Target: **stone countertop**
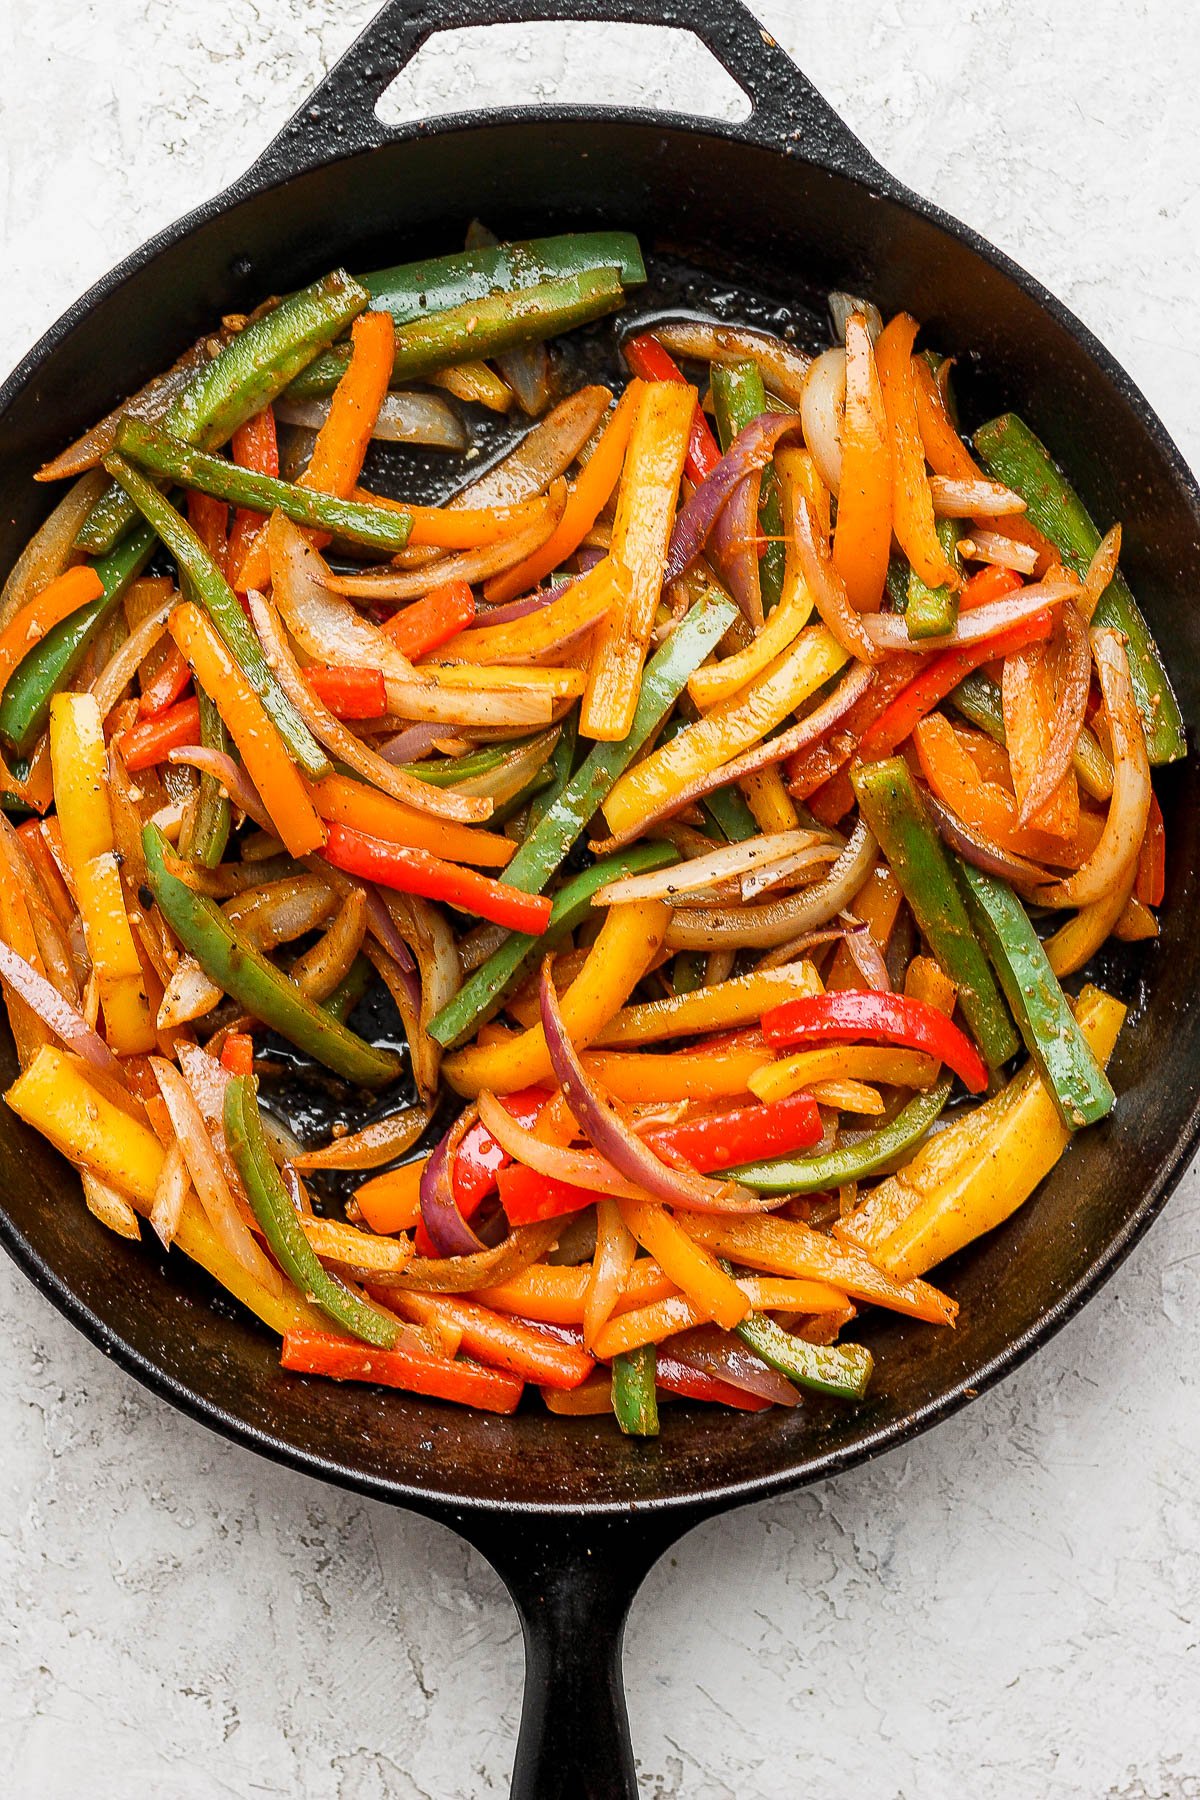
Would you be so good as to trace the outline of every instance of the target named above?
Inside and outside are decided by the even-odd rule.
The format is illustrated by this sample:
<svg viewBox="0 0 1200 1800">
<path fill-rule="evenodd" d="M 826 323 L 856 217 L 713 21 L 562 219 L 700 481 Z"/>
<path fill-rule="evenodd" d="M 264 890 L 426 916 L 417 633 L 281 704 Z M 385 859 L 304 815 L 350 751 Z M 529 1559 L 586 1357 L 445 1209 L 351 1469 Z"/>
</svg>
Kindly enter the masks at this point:
<svg viewBox="0 0 1200 1800">
<path fill-rule="evenodd" d="M 1098 1299 L 1025 1369 L 935 1432 L 834 1483 L 746 1510 L 695 1531 L 652 1575 L 634 1608 L 625 1658 L 633 1732 L 646 1800 L 1027 1800 L 1191 1800 L 1200 1795 L 1198 1692 L 1200 1218 L 1194 1169 L 1160 1222 Z M 5 1262 L 0 1263 L 0 1710 L 5 1792 L 15 1800 L 208 1800 L 282 1794 L 300 1800 L 460 1800 L 507 1793 L 523 1664 L 515 1617 L 493 1573 L 446 1530 L 256 1461 L 153 1399 L 76 1334 Z M 1194 315 L 1200 260 L 1194 95 L 1200 85 L 1200 23 L 1176 0 L 758 0 L 757 13 L 889 169 L 981 230 L 1063 297 L 1133 373 L 1192 463 L 1200 466 L 1200 377 Z M 43 0 L 0 7 L 0 238 L 4 272 L 0 364 L 6 369 L 74 297 L 145 237 L 226 183 L 248 163 L 373 11 L 372 0 Z M 728 85 L 689 47 L 635 56 L 617 27 L 595 38 L 519 40 L 463 56 L 436 44 L 393 103 L 412 114 L 447 108 L 468 81 L 477 100 L 563 92 L 726 108 Z"/>
</svg>

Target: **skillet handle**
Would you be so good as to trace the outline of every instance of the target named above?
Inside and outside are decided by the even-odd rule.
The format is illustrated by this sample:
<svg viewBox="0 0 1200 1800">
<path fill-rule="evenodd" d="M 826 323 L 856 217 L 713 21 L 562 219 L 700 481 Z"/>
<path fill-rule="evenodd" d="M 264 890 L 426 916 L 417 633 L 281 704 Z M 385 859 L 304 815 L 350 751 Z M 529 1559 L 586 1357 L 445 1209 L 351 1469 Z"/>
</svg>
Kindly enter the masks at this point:
<svg viewBox="0 0 1200 1800">
<path fill-rule="evenodd" d="M 659 1557 L 694 1520 L 677 1514 L 550 1518 L 511 1513 L 497 1520 L 493 1515 L 469 1515 L 454 1523 L 485 1556 L 504 1580 L 521 1619 L 525 1651 L 524 1697 L 511 1786 L 511 1800 L 639 1800 L 622 1676 L 622 1644 L 628 1611 L 642 1580 Z"/>
<path fill-rule="evenodd" d="M 377 120 L 375 108 L 383 93 L 429 38 L 448 29 L 542 22 L 605 22 L 670 27 L 689 31 L 704 44 L 752 102 L 750 118 L 733 125 L 704 121 L 704 128 L 798 154 L 829 169 L 878 183 L 887 178 L 867 150 L 741 0 L 388 0 L 243 179 L 262 187 L 312 170 L 332 161 L 431 129 L 423 121 L 391 128 Z M 574 94 L 558 96 L 573 112 L 590 110 Z M 454 120 L 488 118 L 488 112 L 472 111 L 464 95 L 464 109 Z"/>
</svg>

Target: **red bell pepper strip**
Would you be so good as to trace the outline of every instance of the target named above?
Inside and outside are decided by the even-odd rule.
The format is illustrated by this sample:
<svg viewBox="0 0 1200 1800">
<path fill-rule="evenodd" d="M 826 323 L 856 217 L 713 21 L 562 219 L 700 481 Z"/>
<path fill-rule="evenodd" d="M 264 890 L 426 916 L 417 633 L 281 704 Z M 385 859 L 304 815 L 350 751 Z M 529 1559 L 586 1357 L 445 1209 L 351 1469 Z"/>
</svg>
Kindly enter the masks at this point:
<svg viewBox="0 0 1200 1800">
<path fill-rule="evenodd" d="M 252 1037 L 248 1033 L 232 1032 L 225 1037 L 221 1047 L 220 1058 L 222 1067 L 232 1075 L 253 1076 L 254 1049 Z"/>
<path fill-rule="evenodd" d="M 913 679 L 914 661 L 913 655 L 905 654 L 891 658 L 877 666 L 873 683 L 824 738 L 787 759 L 787 787 L 796 799 L 806 799 L 848 763 L 865 731 L 885 710 L 893 698 Z"/>
<path fill-rule="evenodd" d="M 483 1363 L 546 1386 L 568 1389 L 578 1386 L 593 1370 L 596 1360 L 577 1344 L 516 1317 L 498 1313 L 478 1303 L 450 1296 L 407 1292 L 401 1295 L 391 1294 L 389 1300 L 403 1315 L 424 1324 L 445 1320 L 462 1332 L 461 1348 Z"/>
<path fill-rule="evenodd" d="M 514 1227 L 565 1215 L 595 1204 L 597 1192 L 537 1172 L 521 1164 L 510 1164 L 500 1170 L 497 1179 L 500 1197 L 510 1224 Z"/>
<path fill-rule="evenodd" d="M 823 1130 L 817 1103 L 803 1090 L 771 1104 L 743 1107 L 654 1130 L 645 1134 L 645 1141 L 670 1163 L 680 1159 L 704 1173 L 807 1148 L 821 1140 Z"/>
<path fill-rule="evenodd" d="M 626 341 L 622 352 L 633 373 L 647 381 L 685 383 L 685 378 L 678 366 L 652 333 L 644 333 Z M 720 447 L 701 407 L 697 404 L 690 432 L 684 467 L 689 480 L 698 486 L 712 471 L 721 458 Z"/>
<path fill-rule="evenodd" d="M 273 408 L 269 405 L 234 431 L 231 446 L 232 460 L 241 467 L 276 478 L 279 474 L 279 460 L 276 429 Z M 263 515 L 249 509 L 238 509 L 229 536 L 224 568 L 227 578 L 231 578 L 241 567 L 247 551 L 263 526 Z"/>
<path fill-rule="evenodd" d="M 496 1186 L 499 1173 L 512 1160 L 482 1123 L 477 1122 L 468 1129 L 459 1145 L 451 1175 L 454 1197 L 463 1218 L 469 1221 Z M 548 1090 L 537 1086 L 500 1097 L 500 1102 L 516 1121 L 528 1130 L 532 1130 L 550 1095 Z M 420 1256 L 436 1257 L 439 1253 L 429 1237 L 423 1222 L 418 1220 L 415 1235 L 415 1249 Z"/>
<path fill-rule="evenodd" d="M 164 760 L 172 749 L 200 743 L 200 710 L 198 698 L 192 697 L 149 719 L 141 721 L 123 735 L 121 746 L 126 769 L 131 773 L 151 766 Z"/>
<path fill-rule="evenodd" d="M 469 583 L 464 580 L 454 580 L 433 588 L 423 599 L 396 612 L 381 629 L 413 661 L 429 654 L 444 645 L 472 623 L 476 615 L 475 600 Z"/>
<path fill-rule="evenodd" d="M 144 684 L 139 699 L 139 718 L 144 719 L 156 717 L 181 699 L 191 680 L 191 670 L 177 645 L 169 639 L 161 660 L 153 675 Z"/>
<path fill-rule="evenodd" d="M 893 753 L 911 734 L 917 724 L 973 670 L 1050 637 L 1052 618 L 1047 610 L 979 644 L 948 650 L 936 658 L 902 691 L 863 736 L 857 749 L 860 761 L 880 760 Z"/>
<path fill-rule="evenodd" d="M 538 937 L 545 931 L 553 903 L 546 897 L 527 893 L 418 849 L 392 844 L 336 823 L 329 825 L 327 840 L 321 853 L 331 865 L 365 880 L 444 903 L 519 932 Z"/>
<path fill-rule="evenodd" d="M 388 711 L 384 679 L 381 670 L 347 666 L 311 666 L 305 672 L 306 683 L 328 710 L 341 719 L 362 720 L 384 717 Z"/>
<path fill-rule="evenodd" d="M 739 1410 L 758 1412 L 770 1409 L 771 1402 L 690 1367 L 671 1354 L 669 1342 L 656 1346 L 655 1382 L 658 1387 L 678 1396 L 710 1403 L 723 1404 Z"/>
<path fill-rule="evenodd" d="M 281 1359 L 282 1366 L 292 1371 L 343 1380 L 371 1382 L 503 1414 L 515 1412 L 525 1385 L 519 1377 L 463 1359 L 442 1359 L 409 1346 L 387 1350 L 331 1334 L 296 1329 L 285 1334 Z"/>
<path fill-rule="evenodd" d="M 878 991 L 845 990 L 797 999 L 768 1010 L 763 1017 L 763 1032 L 768 1043 L 777 1048 L 829 1041 L 853 1041 L 866 1038 L 917 1050 L 934 1056 L 958 1075 L 973 1094 L 987 1088 L 987 1069 L 972 1043 L 952 1021 L 935 1007 L 911 997 Z"/>
<path fill-rule="evenodd" d="M 1166 845 L 1164 820 L 1157 797 L 1152 790 L 1148 817 L 1139 857 L 1134 889 L 1135 897 L 1144 905 L 1156 907 L 1162 903 L 1165 890 L 1165 873 Z"/>
</svg>

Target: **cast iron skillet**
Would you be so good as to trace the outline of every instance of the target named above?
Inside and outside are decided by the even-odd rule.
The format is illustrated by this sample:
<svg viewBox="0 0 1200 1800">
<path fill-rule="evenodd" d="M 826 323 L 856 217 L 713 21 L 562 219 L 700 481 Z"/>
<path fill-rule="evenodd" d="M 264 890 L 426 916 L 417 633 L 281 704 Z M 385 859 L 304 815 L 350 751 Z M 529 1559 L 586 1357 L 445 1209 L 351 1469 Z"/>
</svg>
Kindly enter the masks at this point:
<svg viewBox="0 0 1200 1800">
<path fill-rule="evenodd" d="M 1081 324 L 1017 267 L 884 173 L 737 0 L 392 0 L 245 177 L 109 274 L 55 325 L 0 391 L 0 568 L 9 565 L 52 499 L 28 479 L 38 463 L 172 358 L 219 314 L 296 285 L 340 261 L 355 269 L 455 245 L 475 212 L 506 233 L 605 224 L 629 226 L 715 272 L 782 298 L 844 287 L 914 311 L 936 345 L 959 353 L 969 414 L 1013 404 L 1054 447 L 1100 520 L 1125 522 L 1124 566 L 1166 650 L 1187 720 L 1197 717 L 1200 623 L 1191 584 L 1200 559 L 1200 492 L 1162 426 L 1129 379 Z M 763 1416 L 668 1407 L 657 1443 L 624 1441 L 606 1421 L 554 1419 L 536 1407 L 505 1421 L 360 1387 L 303 1381 L 279 1371 L 275 1343 L 177 1258 L 170 1269 L 104 1230 L 79 1206 L 75 1180 L 40 1138 L 0 1115 L 0 1231 L 10 1254 L 69 1319 L 151 1389 L 230 1438 L 311 1474 L 444 1520 L 478 1547 L 508 1583 L 524 1624 L 528 1682 L 512 1791 L 525 1800 L 637 1794 L 619 1671 L 622 1626 L 639 1581 L 665 1548 L 704 1516 L 844 1470 L 924 1430 L 1022 1361 L 1082 1304 L 1134 1244 L 1185 1170 L 1200 1125 L 1200 1010 L 1188 1004 L 1200 967 L 1194 900 L 1198 772 L 1195 758 L 1160 779 L 1171 847 L 1163 936 L 1131 966 L 1107 970 L 1137 1008 L 1115 1056 L 1116 1117 L 1077 1142 L 1032 1206 L 959 1260 L 944 1277 L 964 1309 L 954 1334 L 886 1318 L 868 1328 L 881 1365 L 874 1396 L 858 1410 L 816 1404 Z M 375 100 L 430 34 L 445 27 L 573 17 L 688 27 L 709 46 L 754 103 L 744 124 L 575 106 L 476 113 L 390 131 L 374 115 Z"/>
</svg>

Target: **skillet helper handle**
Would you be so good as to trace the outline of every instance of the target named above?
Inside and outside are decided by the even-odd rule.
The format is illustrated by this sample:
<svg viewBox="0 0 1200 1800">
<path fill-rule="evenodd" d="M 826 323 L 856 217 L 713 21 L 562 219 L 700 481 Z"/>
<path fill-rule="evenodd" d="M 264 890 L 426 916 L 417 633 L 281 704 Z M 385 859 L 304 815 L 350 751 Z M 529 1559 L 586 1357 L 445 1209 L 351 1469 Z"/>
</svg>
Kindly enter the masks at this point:
<svg viewBox="0 0 1200 1800">
<path fill-rule="evenodd" d="M 741 0 L 386 0 L 376 15 L 243 179 L 259 187 L 316 169 L 337 159 L 429 130 L 421 121 L 391 128 L 375 117 L 378 100 L 428 39 L 440 32 L 470 27 L 541 22 L 595 22 L 666 27 L 689 31 L 702 42 L 753 103 L 749 118 L 735 125 L 706 126 L 728 135 L 791 151 L 832 170 L 878 183 L 886 179 L 877 162 Z M 561 104 L 587 109 L 587 96 L 564 92 L 555 98 Z M 464 92 L 461 118 L 489 118 L 489 111 L 473 111 Z"/>
<path fill-rule="evenodd" d="M 456 1523 L 493 1565 L 508 1588 L 521 1620 L 525 1651 L 524 1697 L 511 1786 L 511 1800 L 639 1800 L 622 1675 L 622 1644 L 629 1608 L 645 1574 L 692 1520 L 676 1515 L 552 1518 L 510 1514 L 500 1519 L 475 1514 Z"/>
</svg>

